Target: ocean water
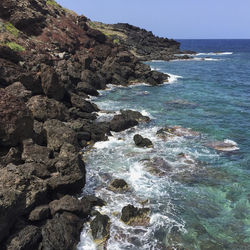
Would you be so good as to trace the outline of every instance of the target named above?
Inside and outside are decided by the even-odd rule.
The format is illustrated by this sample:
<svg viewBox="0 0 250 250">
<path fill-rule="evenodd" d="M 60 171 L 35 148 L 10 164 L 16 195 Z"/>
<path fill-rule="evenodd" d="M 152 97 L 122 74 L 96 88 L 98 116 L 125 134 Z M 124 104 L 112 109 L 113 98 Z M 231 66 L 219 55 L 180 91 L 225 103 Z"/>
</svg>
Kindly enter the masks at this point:
<svg viewBox="0 0 250 250">
<path fill-rule="evenodd" d="M 106 246 L 108 250 L 129 249 L 133 250 L 142 249 L 228 249 L 237 250 L 250 249 L 250 40 L 181 40 L 182 49 L 194 50 L 198 52 L 194 59 L 185 61 L 179 60 L 169 62 L 161 61 L 146 62 L 153 69 L 170 74 L 170 81 L 162 86 L 152 87 L 144 84 L 126 88 L 110 86 L 109 90 L 101 91 L 99 97 L 93 100 L 99 107 L 110 112 L 99 114 L 99 120 L 108 120 L 121 109 L 133 109 L 151 117 L 151 123 L 141 124 L 136 127 L 120 133 L 113 133 L 108 142 L 98 142 L 87 155 L 87 184 L 82 193 L 94 194 L 107 202 L 107 206 L 97 209 L 111 218 L 111 234 Z M 146 200 L 151 212 L 150 223 L 145 226 L 130 227 L 120 221 L 121 208 L 129 203 L 142 208 L 141 202 Z M 162 127 L 175 125 L 190 129 L 200 133 L 173 137 L 166 141 L 158 137 L 155 133 Z M 106 188 L 113 178 L 122 178 L 129 184 L 130 190 L 125 193 L 114 193 Z M 83 230 L 78 248 L 84 250 L 99 249 L 92 240 L 88 224 Z M 134 146 L 133 137 L 137 133 L 151 139 L 154 145 L 154 149 L 142 149 Z M 234 151 L 224 152 L 211 148 L 211 143 L 224 140 L 231 143 Z M 169 167 L 163 171 L 153 171 L 157 166 L 148 169 L 144 163 L 157 158 L 160 162 L 164 161 Z"/>
</svg>

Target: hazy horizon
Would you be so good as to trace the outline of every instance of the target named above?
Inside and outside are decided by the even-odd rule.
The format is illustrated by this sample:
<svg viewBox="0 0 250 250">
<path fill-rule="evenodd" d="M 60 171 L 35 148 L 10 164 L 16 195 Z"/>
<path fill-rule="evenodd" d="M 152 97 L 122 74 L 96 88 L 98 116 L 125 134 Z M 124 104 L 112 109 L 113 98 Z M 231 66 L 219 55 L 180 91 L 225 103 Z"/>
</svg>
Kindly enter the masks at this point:
<svg viewBox="0 0 250 250">
<path fill-rule="evenodd" d="M 159 0 L 154 3 L 148 0 L 139 0 L 135 1 L 129 0 L 125 2 L 122 0 L 110 0 L 106 1 L 100 0 L 85 1 L 73 0 L 69 1 L 65 0 L 57 0 L 59 4 L 74 11 L 78 14 L 83 14 L 92 20 L 111 24 L 120 22 L 135 25 L 153 32 L 156 36 L 166 37 L 176 39 L 250 39 L 250 28 L 249 30 L 250 18 L 249 12 L 250 6 L 250 0 L 221 0 L 212 0 L 205 2 L 200 2 L 196 0 L 180 0 L 177 2 L 163 0 Z"/>
</svg>

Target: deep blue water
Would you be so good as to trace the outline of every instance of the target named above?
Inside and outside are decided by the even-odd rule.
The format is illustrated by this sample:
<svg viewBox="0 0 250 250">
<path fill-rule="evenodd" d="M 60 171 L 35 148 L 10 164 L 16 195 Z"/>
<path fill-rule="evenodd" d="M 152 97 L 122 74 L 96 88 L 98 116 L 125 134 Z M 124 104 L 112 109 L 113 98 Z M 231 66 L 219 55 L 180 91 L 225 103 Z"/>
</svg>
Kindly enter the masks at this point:
<svg viewBox="0 0 250 250">
<path fill-rule="evenodd" d="M 100 108 L 112 111 L 117 111 L 121 108 L 138 110 L 148 114 L 153 118 L 150 124 L 141 125 L 137 128 L 114 136 L 109 142 L 97 144 L 97 150 L 90 153 L 88 160 L 89 191 L 107 200 L 110 206 L 104 210 L 112 219 L 113 224 L 111 237 L 108 243 L 108 249 L 164 249 L 173 247 L 187 249 L 250 249 L 250 40 L 180 40 L 182 50 L 195 50 L 201 54 L 196 55 L 194 60 L 165 62 L 161 61 L 147 62 L 153 69 L 171 74 L 171 84 L 154 87 L 144 85 L 127 88 L 114 88 L 108 91 L 102 91 L 100 96 L 95 101 Z M 139 200 L 150 199 L 148 206 L 152 209 L 150 225 L 146 228 L 132 229 L 123 225 L 113 213 L 121 210 L 122 206 L 131 203 L 139 207 Z M 197 138 L 177 138 L 167 141 L 163 141 L 156 136 L 156 130 L 167 125 L 177 125 L 200 132 L 201 136 Z M 132 188 L 133 192 L 122 197 L 117 194 L 110 194 L 105 188 L 108 181 L 96 176 L 101 172 L 114 178 L 124 178 Z M 144 169 L 140 159 L 160 157 L 173 166 L 173 170 L 163 176 L 156 176 Z M 140 150 L 134 146 L 132 138 L 134 134 L 138 132 L 152 140 L 154 144 L 154 150 Z M 231 152 L 221 152 L 209 147 L 209 142 L 229 140 L 237 143 L 238 150 Z M 187 163 L 180 160 L 177 155 L 184 152 L 192 161 Z M 81 249 L 86 249 L 87 243 L 83 240 Z"/>
</svg>

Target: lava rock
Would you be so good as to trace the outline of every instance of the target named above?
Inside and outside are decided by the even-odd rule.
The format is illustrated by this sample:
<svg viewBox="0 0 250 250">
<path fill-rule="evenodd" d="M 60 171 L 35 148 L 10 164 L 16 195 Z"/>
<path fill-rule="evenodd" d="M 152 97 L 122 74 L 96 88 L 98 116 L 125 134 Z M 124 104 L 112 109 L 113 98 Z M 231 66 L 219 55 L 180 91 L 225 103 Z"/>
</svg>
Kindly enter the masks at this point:
<svg viewBox="0 0 250 250">
<path fill-rule="evenodd" d="M 128 190 L 128 184 L 122 179 L 114 179 L 109 185 L 109 189 L 111 189 L 113 191 L 124 191 Z"/>
<path fill-rule="evenodd" d="M 33 119 L 32 115 L 30 111 L 22 100 L 8 93 L 4 90 L 0 88 L 0 145 L 7 146 L 15 146 L 22 142 L 25 138 L 31 138 L 34 136 L 33 127 Z"/>
<path fill-rule="evenodd" d="M 110 218 L 106 215 L 101 215 L 99 212 L 96 217 L 91 221 L 90 225 L 92 233 L 92 235 L 95 241 L 98 245 L 102 244 L 106 242 L 110 236 Z"/>
<path fill-rule="evenodd" d="M 135 207 L 132 205 L 128 205 L 124 207 L 123 206 L 121 220 L 125 223 L 129 225 L 144 225 L 144 226 L 148 224 L 150 219 L 149 217 L 150 209 L 148 208 L 139 208 Z"/>
<path fill-rule="evenodd" d="M 153 145 L 152 141 L 147 138 L 145 138 L 138 134 L 136 134 L 133 139 L 134 139 L 134 141 L 136 145 L 136 146 L 141 147 L 145 147 L 152 148 L 153 146 Z"/>
<path fill-rule="evenodd" d="M 53 99 L 50 99 L 44 96 L 41 96 L 37 95 L 39 96 L 34 96 L 30 98 L 27 104 L 27 105 L 32 112 L 34 118 L 38 120 L 39 121 L 45 121 L 49 119 L 53 119 L 64 120 L 68 117 L 68 111 L 65 105 L 64 104 Z"/>
<path fill-rule="evenodd" d="M 32 221 L 39 221 L 44 220 L 49 218 L 51 214 L 50 213 L 50 209 L 48 205 L 37 206 L 34 210 L 33 209 L 29 216 L 29 220 Z"/>
</svg>

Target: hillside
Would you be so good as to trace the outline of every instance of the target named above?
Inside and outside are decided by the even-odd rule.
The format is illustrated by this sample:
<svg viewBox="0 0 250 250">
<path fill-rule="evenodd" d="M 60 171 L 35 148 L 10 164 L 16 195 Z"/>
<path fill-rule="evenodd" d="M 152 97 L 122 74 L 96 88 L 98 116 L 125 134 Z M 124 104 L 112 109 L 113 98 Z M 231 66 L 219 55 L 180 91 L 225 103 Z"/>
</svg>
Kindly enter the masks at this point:
<svg viewBox="0 0 250 250">
<path fill-rule="evenodd" d="M 119 44 L 138 58 L 143 61 L 156 60 L 169 60 L 178 58 L 174 55 L 180 53 L 180 43 L 172 39 L 164 38 L 155 36 L 152 32 L 126 23 L 109 24 L 105 24 L 100 22 L 95 22 L 88 20 L 87 24 L 91 27 L 99 30 L 112 39 L 114 43 Z"/>
<path fill-rule="evenodd" d="M 0 5 L 0 197 L 0 249 L 73 249 L 79 241 L 82 226 L 89 218 L 93 207 L 97 205 L 104 205 L 105 202 L 93 196 L 86 196 L 80 201 L 72 196 L 80 193 L 85 184 L 86 172 L 82 150 L 87 151 L 96 141 L 107 140 L 107 135 L 111 135 L 113 131 L 120 131 L 138 124 L 137 114 L 132 113 L 115 115 L 111 122 L 97 122 L 97 113 L 101 108 L 89 101 L 90 97 L 99 95 L 97 89 L 105 89 L 107 84 L 117 84 L 126 86 L 140 82 L 156 85 L 168 81 L 168 75 L 153 71 L 139 60 L 126 46 L 92 27 L 85 16 L 78 16 L 73 12 L 63 8 L 52 0 L 24 0 L 20 1 L 8 0 L 1 0 Z M 178 44 L 173 41 L 169 41 L 170 47 L 178 49 Z M 132 43 L 136 42 L 131 38 Z"/>
</svg>

